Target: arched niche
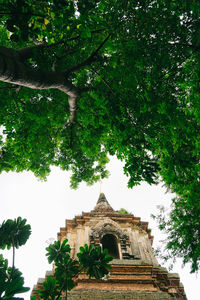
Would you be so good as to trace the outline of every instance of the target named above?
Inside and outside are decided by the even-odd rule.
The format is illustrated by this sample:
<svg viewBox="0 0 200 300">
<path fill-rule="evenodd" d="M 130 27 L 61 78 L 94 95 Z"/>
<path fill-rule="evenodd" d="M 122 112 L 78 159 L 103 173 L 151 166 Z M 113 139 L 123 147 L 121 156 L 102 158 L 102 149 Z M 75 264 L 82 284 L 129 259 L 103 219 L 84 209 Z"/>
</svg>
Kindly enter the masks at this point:
<svg viewBox="0 0 200 300">
<path fill-rule="evenodd" d="M 130 250 L 129 243 L 129 238 L 127 232 L 122 228 L 114 221 L 106 217 L 104 219 L 100 221 L 92 228 L 89 236 L 90 240 L 90 244 L 92 244 L 96 247 L 102 244 L 102 240 L 105 235 L 115 236 L 114 237 L 113 244 L 117 245 L 118 252 L 118 259 L 133 259 L 133 256 Z"/>
<path fill-rule="evenodd" d="M 108 255 L 112 256 L 115 259 L 119 259 L 119 255 L 118 242 L 116 236 L 112 234 L 106 233 L 108 234 L 103 235 L 103 237 L 102 237 L 100 242 L 101 242 L 103 250 L 106 249 L 108 250 Z"/>
</svg>

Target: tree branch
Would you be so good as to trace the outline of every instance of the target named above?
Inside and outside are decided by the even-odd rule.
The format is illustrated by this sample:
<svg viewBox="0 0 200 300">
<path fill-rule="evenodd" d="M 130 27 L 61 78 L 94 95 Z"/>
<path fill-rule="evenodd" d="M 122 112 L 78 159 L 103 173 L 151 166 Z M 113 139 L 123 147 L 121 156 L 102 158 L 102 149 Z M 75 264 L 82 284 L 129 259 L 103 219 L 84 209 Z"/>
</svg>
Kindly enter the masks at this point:
<svg viewBox="0 0 200 300">
<path fill-rule="evenodd" d="M 73 47 L 75 48 L 68 49 L 68 51 L 64 52 L 65 53 L 61 56 L 59 56 L 55 55 L 55 59 L 52 65 L 52 71 L 56 71 L 56 64 L 61 61 L 61 60 L 66 58 L 67 55 L 74 54 L 78 49 L 78 47 Z"/>
<path fill-rule="evenodd" d="M 45 43 L 42 43 L 40 44 L 28 47 L 21 48 L 17 50 L 16 51 L 20 57 L 20 60 L 23 61 L 29 58 L 33 55 L 33 51 L 36 50 L 40 50 L 45 47 L 52 46 L 52 45 L 53 44 L 49 45 Z"/>
<path fill-rule="evenodd" d="M 59 45 L 64 44 L 62 45 L 67 45 L 67 43 L 78 39 L 80 38 L 80 35 L 79 35 L 70 38 L 66 40 L 61 40 L 55 43 L 50 44 L 44 43 L 43 43 L 36 45 L 28 47 L 26 47 L 16 50 L 17 52 L 20 56 L 21 60 L 24 60 L 30 58 L 33 54 L 34 49 L 38 49 L 40 50 L 44 48 L 50 48 Z M 91 32 L 92 34 L 101 32 L 105 29 L 98 29 Z"/>
<path fill-rule="evenodd" d="M 91 64 L 96 58 L 95 56 L 97 55 L 99 51 L 104 45 L 110 37 L 111 35 L 110 33 L 106 38 L 94 52 L 85 60 L 79 64 L 76 65 L 69 69 L 65 71 L 65 73 L 67 76 L 71 73 L 81 69 L 82 68 L 86 66 Z"/>
<path fill-rule="evenodd" d="M 74 122 L 77 100 L 80 95 L 81 90 L 77 89 L 71 82 L 67 80 L 65 74 L 61 72 L 52 72 L 40 70 L 35 69 L 27 66 L 21 62 L 15 54 L 13 49 L 7 49 L 12 51 L 7 55 L 5 52 L 6 47 L 0 47 L 0 79 L 1 81 L 34 89 L 42 90 L 43 89 L 57 89 L 63 92 L 68 95 L 69 108 L 70 112 L 70 123 Z"/>
<path fill-rule="evenodd" d="M 20 57 L 21 60 L 23 61 L 31 57 L 32 57 L 34 49 L 35 50 L 41 50 L 45 48 L 51 48 L 60 44 L 66 44 L 68 43 L 64 41 L 60 41 L 58 42 L 50 44 L 44 43 L 43 43 L 36 45 L 28 47 L 21 48 L 17 50 L 15 50 Z M 71 41 L 77 39 L 77 37 L 75 37 L 70 39 L 67 41 Z"/>
<path fill-rule="evenodd" d="M 16 50 L 2 46 L 0 46 L 0 55 L 4 55 L 5 57 L 9 57 L 13 59 L 18 60 L 20 58 L 18 52 Z"/>
<path fill-rule="evenodd" d="M 108 82 L 103 78 L 101 77 L 102 82 L 107 86 L 112 93 L 113 94 L 115 94 L 114 90 L 112 88 Z M 91 67 L 92 71 L 99 76 L 101 75 L 95 70 Z"/>
</svg>

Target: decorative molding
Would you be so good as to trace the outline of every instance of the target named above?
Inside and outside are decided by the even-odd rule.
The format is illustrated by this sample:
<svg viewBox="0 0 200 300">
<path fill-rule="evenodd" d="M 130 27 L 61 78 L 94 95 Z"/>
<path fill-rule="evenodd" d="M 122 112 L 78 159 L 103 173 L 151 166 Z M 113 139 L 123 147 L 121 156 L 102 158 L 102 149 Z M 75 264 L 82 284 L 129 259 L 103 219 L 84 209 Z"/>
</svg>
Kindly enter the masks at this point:
<svg viewBox="0 0 200 300">
<path fill-rule="evenodd" d="M 92 229 L 90 235 L 90 243 L 95 245 L 95 247 L 99 245 L 101 240 L 105 234 L 112 234 L 116 236 L 120 245 L 121 251 L 120 256 L 124 259 L 134 259 L 135 257 L 129 253 L 130 251 L 130 241 L 129 234 L 126 229 L 122 229 L 116 222 L 107 217 L 105 217 L 105 218 L 97 223 Z"/>
<path fill-rule="evenodd" d="M 105 218 L 97 223 L 96 226 L 93 227 L 90 236 L 91 236 L 95 239 L 96 238 L 100 238 L 100 240 L 103 236 L 104 235 L 109 233 L 112 234 L 116 235 L 116 236 L 119 240 L 121 239 L 125 239 L 127 238 L 127 234 L 125 234 L 124 230 L 122 230 L 120 226 L 114 221 L 107 217 L 105 217 Z"/>
</svg>

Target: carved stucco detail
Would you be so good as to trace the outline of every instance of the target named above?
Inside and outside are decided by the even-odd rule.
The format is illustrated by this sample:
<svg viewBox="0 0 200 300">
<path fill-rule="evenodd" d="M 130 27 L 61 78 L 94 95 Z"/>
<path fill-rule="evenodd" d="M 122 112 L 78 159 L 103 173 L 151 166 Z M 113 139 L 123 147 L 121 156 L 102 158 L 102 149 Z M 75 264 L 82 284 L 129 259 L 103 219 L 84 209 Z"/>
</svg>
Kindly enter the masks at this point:
<svg viewBox="0 0 200 300">
<path fill-rule="evenodd" d="M 90 235 L 90 243 L 94 244 L 95 246 L 99 245 L 102 238 L 105 234 L 112 234 L 116 236 L 117 237 L 121 247 L 121 254 L 122 258 L 127 259 L 133 259 L 133 257 L 130 252 L 129 241 L 129 233 L 125 230 L 124 230 L 114 221 L 107 217 L 97 223 L 92 229 Z"/>
<path fill-rule="evenodd" d="M 100 238 L 100 239 L 107 233 L 115 234 L 119 239 L 128 237 L 126 235 L 119 225 L 114 221 L 109 218 L 105 217 L 107 218 L 105 218 L 97 223 L 92 229 L 90 236 L 91 236 L 94 238 Z"/>
</svg>

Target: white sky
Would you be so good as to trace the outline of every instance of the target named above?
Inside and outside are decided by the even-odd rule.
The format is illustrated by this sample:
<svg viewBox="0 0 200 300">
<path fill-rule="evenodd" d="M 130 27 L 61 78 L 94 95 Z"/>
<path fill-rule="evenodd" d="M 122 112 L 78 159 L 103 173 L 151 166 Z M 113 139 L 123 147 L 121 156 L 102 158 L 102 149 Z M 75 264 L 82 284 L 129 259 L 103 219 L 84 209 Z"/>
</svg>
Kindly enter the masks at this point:
<svg viewBox="0 0 200 300">
<path fill-rule="evenodd" d="M 41 182 L 36 179 L 32 173 L 2 173 L 0 176 L 0 197 L 1 201 L 0 212 L 0 223 L 9 218 L 16 218 L 20 216 L 27 219 L 32 228 L 32 233 L 26 245 L 16 251 L 16 266 L 23 272 L 26 286 L 33 287 L 39 277 L 44 277 L 46 271 L 52 268 L 47 262 L 45 255 L 45 249 L 48 245 L 46 241 L 52 238 L 57 239 L 57 233 L 61 227 L 65 227 L 65 219 L 71 219 L 75 216 L 83 212 L 88 212 L 93 209 L 98 199 L 100 191 L 100 184 L 98 183 L 90 187 L 83 184 L 76 190 L 71 190 L 69 186 L 69 172 L 64 172 L 54 168 L 51 174 L 46 182 Z M 152 228 L 152 235 L 154 235 L 154 249 L 159 245 L 159 240 L 162 238 L 155 222 L 149 217 L 157 212 L 157 205 L 162 205 L 169 206 L 173 194 L 165 194 L 165 190 L 161 185 L 157 186 L 150 186 L 145 183 L 132 189 L 127 188 L 127 178 L 123 173 L 121 163 L 115 159 L 112 159 L 108 167 L 111 173 L 110 177 L 103 181 L 102 190 L 110 204 L 116 211 L 123 207 L 134 214 L 137 217 L 141 217 L 141 220 L 149 222 L 149 228 Z M 190 274 L 188 266 L 181 268 L 181 262 L 177 262 L 172 272 L 178 272 L 185 289 L 188 300 L 197 300 L 199 293 L 200 275 Z M 31 299 L 28 293 L 22 295 L 25 300 Z"/>
</svg>

